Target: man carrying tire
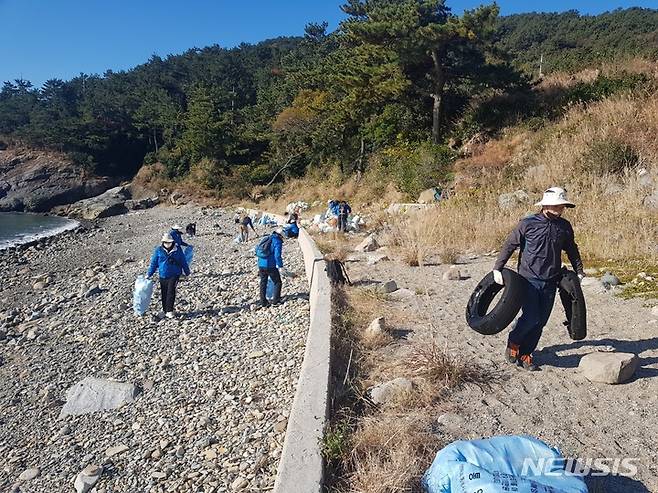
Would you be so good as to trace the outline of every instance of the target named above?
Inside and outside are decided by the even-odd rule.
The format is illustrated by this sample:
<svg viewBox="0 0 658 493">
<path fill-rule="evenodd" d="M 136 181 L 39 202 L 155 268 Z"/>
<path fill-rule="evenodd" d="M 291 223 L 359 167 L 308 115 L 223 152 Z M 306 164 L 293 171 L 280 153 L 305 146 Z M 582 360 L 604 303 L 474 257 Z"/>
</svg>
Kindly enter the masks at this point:
<svg viewBox="0 0 658 493">
<path fill-rule="evenodd" d="M 521 220 L 508 237 L 494 265 L 493 275 L 496 283 L 504 285 L 501 271 L 515 250 L 519 249 L 518 273 L 526 280 L 522 308 L 522 314 L 509 336 L 506 351 L 506 358 L 510 363 L 519 364 L 526 370 L 534 371 L 539 368 L 533 363 L 532 354 L 536 348 L 552 310 L 558 284 L 561 277 L 561 257 L 562 251 L 566 252 L 570 262 L 580 279 L 584 278 L 583 265 L 571 224 L 561 216 L 565 208 L 572 208 L 576 205 L 566 199 L 566 191 L 558 187 L 553 187 L 546 190 L 541 201 L 535 205 L 542 207 L 540 212 Z"/>
</svg>

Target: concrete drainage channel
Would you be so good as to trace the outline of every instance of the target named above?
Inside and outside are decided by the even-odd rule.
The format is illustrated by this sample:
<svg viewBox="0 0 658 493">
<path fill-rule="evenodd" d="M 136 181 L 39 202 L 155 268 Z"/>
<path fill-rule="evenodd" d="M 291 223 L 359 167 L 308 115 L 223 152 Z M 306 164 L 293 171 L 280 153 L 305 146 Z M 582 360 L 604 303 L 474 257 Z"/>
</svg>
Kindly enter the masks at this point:
<svg viewBox="0 0 658 493">
<path fill-rule="evenodd" d="M 274 488 L 274 493 L 321 493 L 324 475 L 324 463 L 321 451 L 321 444 L 328 415 L 330 372 L 331 334 L 331 287 L 326 273 L 323 255 L 304 228 L 300 228 L 298 241 L 303 254 L 306 274 L 309 285 L 310 323 L 306 341 L 305 353 L 289 418 L 283 449 L 278 468 Z M 282 216 L 266 213 L 280 223 L 286 222 Z M 245 209 L 251 215 L 261 215 L 261 211 Z"/>
</svg>

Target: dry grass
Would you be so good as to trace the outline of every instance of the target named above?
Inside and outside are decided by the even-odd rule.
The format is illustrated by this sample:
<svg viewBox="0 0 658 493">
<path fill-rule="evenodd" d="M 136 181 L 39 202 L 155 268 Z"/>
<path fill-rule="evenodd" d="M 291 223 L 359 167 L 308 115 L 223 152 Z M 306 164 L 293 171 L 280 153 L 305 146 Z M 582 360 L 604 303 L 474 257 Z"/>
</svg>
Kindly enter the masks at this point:
<svg viewBox="0 0 658 493">
<path fill-rule="evenodd" d="M 467 385 L 471 384 L 483 387 L 488 387 L 500 377 L 487 368 L 466 359 L 459 353 L 452 352 L 446 345 L 442 347 L 433 339 L 422 341 L 417 341 L 412 344 L 409 354 L 402 365 L 406 372 L 415 377 L 420 377 L 427 381 L 440 394 L 444 394 L 449 391 L 462 388 Z"/>
<path fill-rule="evenodd" d="M 657 264 L 658 213 L 642 204 L 652 187 L 645 184 L 653 178 L 655 187 L 658 180 L 658 93 L 639 98 L 622 96 L 605 100 L 587 107 L 575 107 L 556 125 L 535 133 L 524 130 L 504 138 L 515 149 L 506 166 L 498 166 L 500 145 L 485 146 L 484 153 L 476 157 L 480 163 L 495 163 L 488 167 L 463 162 L 458 167 L 457 182 L 470 185 L 434 209 L 411 218 L 398 219 L 391 229 L 409 229 L 408 233 L 398 233 L 398 240 L 409 260 L 421 256 L 420 251 L 449 249 L 461 252 L 486 252 L 498 249 L 518 219 L 537 210 L 532 203 L 540 198 L 543 190 L 554 185 L 564 186 L 578 206 L 564 216 L 572 222 L 581 251 L 586 257 L 619 260 L 640 259 Z M 632 150 L 637 159 L 634 167 L 618 173 L 605 173 L 605 165 L 613 171 L 618 165 L 614 152 L 609 158 L 612 162 L 597 166 L 590 162 L 593 145 L 600 142 L 624 146 Z M 533 201 L 507 210 L 501 210 L 498 205 L 498 194 L 519 189 L 527 191 Z M 430 234 L 419 236 L 414 232 L 422 229 Z M 489 160 L 488 148 L 493 154 Z"/>
<path fill-rule="evenodd" d="M 352 451 L 349 459 L 351 472 L 346 479 L 347 486 L 340 491 L 354 493 L 382 493 L 419 491 L 419 480 L 436 451 L 441 445 L 436 435 L 431 433 L 431 425 L 432 417 L 426 414 L 417 414 L 411 413 L 401 416 L 393 414 L 369 416 L 362 419 L 352 437 Z"/>
<path fill-rule="evenodd" d="M 392 222 L 388 234 L 388 242 L 394 254 L 410 266 L 422 266 L 429 256 L 436 253 L 435 246 L 435 238 L 438 233 L 435 222 L 427 219 L 433 212 L 424 212 L 398 216 Z"/>
</svg>

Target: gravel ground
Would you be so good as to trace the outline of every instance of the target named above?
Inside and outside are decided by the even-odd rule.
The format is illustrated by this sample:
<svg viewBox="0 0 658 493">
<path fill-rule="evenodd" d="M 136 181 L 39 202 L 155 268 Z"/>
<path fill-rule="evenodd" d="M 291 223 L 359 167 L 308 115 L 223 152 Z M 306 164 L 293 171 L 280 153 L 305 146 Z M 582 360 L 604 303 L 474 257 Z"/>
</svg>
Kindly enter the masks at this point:
<svg viewBox="0 0 658 493">
<path fill-rule="evenodd" d="M 501 379 L 489 389 L 472 387 L 455 392 L 445 407 L 454 409 L 437 418 L 437 428 L 447 442 L 458 439 L 472 439 L 508 434 L 529 434 L 560 448 L 567 457 L 582 458 L 583 464 L 596 458 L 633 458 L 638 471 L 632 478 L 610 476 L 586 479 L 593 493 L 635 493 L 658 492 L 658 467 L 655 459 L 658 440 L 658 319 L 658 311 L 642 300 L 624 300 L 596 286 L 584 287 L 588 310 L 588 337 L 582 341 L 571 341 L 563 325 L 564 312 L 558 300 L 545 330 L 536 357 L 543 371 L 528 372 L 507 363 L 503 356 L 508 330 L 493 336 L 483 336 L 468 328 L 465 319 L 465 308 L 470 295 L 478 282 L 492 268 L 494 257 L 474 257 L 466 259 L 459 267 L 466 280 L 448 280 L 443 277 L 449 266 L 436 263 L 423 267 L 409 267 L 398 261 L 382 261 L 370 266 L 365 260 L 381 256 L 382 251 L 369 254 L 355 254 L 346 266 L 356 289 L 395 279 L 399 288 L 410 289 L 409 295 L 397 300 L 394 292 L 381 307 L 381 315 L 388 316 L 394 310 L 404 322 L 393 328 L 405 336 L 380 351 L 389 357 L 401 358 L 412 339 L 436 338 L 440 345 L 498 373 Z M 636 353 L 640 359 L 639 368 L 631 382 L 619 385 L 591 383 L 577 369 L 580 357 L 590 352 L 612 350 Z"/>
<path fill-rule="evenodd" d="M 244 245 L 234 245 L 235 228 L 230 211 L 187 206 L 179 208 L 158 208 L 103 220 L 81 232 L 69 233 L 26 250 L 0 252 L 0 265 L 3 275 L 0 291 L 0 452 L 3 459 L 0 474 L 0 491 L 34 493 L 74 491 L 73 480 L 89 464 L 103 465 L 104 471 L 95 488 L 95 493 L 268 491 L 273 484 L 303 354 L 309 314 L 307 289 L 301 253 L 295 241 L 285 241 L 283 262 L 299 276 L 284 279 L 284 304 L 256 311 L 258 278 L 253 250 L 256 238 Z M 173 223 L 197 222 L 198 236 L 188 241 L 196 246 L 191 276 L 179 284 L 176 308 L 180 313 L 175 320 L 161 319 L 157 288 L 149 313 L 140 318 L 132 312 L 132 286 L 137 275 L 146 271 L 149 257 L 163 232 Z M 58 418 L 69 387 L 88 376 L 113 379 L 137 384 L 141 392 L 135 401 L 115 410 Z"/>
</svg>

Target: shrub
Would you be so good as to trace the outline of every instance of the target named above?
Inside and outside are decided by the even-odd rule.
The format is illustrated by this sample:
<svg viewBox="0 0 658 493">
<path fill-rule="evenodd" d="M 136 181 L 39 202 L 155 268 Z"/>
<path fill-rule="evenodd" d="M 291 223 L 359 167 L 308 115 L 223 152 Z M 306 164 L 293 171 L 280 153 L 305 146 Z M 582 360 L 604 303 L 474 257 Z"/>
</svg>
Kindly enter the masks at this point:
<svg viewBox="0 0 658 493">
<path fill-rule="evenodd" d="M 601 139 L 593 142 L 590 147 L 583 156 L 580 165 L 581 170 L 585 172 L 589 172 L 599 176 L 612 175 L 621 175 L 625 170 L 635 168 L 639 161 L 639 157 L 636 151 L 630 146 L 623 142 L 612 139 Z"/>
</svg>

